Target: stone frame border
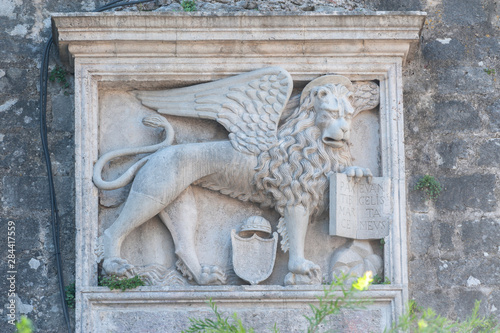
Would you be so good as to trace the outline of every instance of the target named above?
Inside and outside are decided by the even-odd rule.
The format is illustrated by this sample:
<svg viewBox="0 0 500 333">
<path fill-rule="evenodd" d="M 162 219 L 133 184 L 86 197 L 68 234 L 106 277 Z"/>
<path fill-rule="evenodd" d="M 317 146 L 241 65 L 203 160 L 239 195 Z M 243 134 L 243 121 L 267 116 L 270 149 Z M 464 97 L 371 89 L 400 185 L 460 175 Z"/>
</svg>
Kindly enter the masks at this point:
<svg viewBox="0 0 500 333">
<path fill-rule="evenodd" d="M 353 80 L 378 80 L 380 85 L 381 172 L 392 179 L 393 221 L 390 234 L 387 238 L 384 255 L 385 273 L 392 285 L 373 286 L 366 296 L 375 298 L 375 303 L 389 303 L 393 318 L 388 319 L 391 323 L 401 314 L 408 297 L 405 161 L 402 89 L 402 66 L 418 43 L 425 16 L 422 12 L 398 13 L 375 12 L 358 15 L 350 13 L 322 14 L 313 13 L 288 15 L 263 13 L 227 15 L 199 13 L 193 14 L 139 13 L 83 13 L 54 14 L 52 19 L 55 39 L 62 59 L 75 69 L 75 108 L 76 266 L 76 332 L 91 332 L 96 324 L 93 312 L 103 308 L 153 303 L 157 300 L 168 303 L 180 298 L 201 303 L 209 292 L 217 302 L 234 301 L 230 297 L 236 297 L 245 303 L 265 292 L 273 294 L 277 303 L 288 300 L 306 304 L 322 294 L 323 287 L 286 287 L 272 286 L 228 288 L 221 287 L 163 288 L 143 287 L 138 290 L 118 293 L 97 286 L 97 267 L 95 250 L 97 246 L 98 192 L 92 182 L 93 165 L 98 157 L 98 140 L 99 88 L 106 85 L 135 86 L 146 84 L 161 86 L 175 85 L 208 81 L 272 65 L 282 66 L 300 83 L 327 73 L 343 74 Z"/>
</svg>

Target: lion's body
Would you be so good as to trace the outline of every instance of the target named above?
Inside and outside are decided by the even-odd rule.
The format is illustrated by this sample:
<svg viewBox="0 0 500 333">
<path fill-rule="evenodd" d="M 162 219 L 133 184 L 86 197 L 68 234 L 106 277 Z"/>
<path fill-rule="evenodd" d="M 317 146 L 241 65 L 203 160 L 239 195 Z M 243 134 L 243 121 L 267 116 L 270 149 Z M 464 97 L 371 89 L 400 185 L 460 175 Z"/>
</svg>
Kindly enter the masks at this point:
<svg viewBox="0 0 500 333">
<path fill-rule="evenodd" d="M 229 141 L 217 141 L 177 145 L 165 148 L 151 155 L 148 161 L 138 172 L 134 180 L 131 190 L 142 193 L 156 199 L 166 206 L 174 200 L 184 189 L 193 184 L 214 190 L 244 201 L 257 201 L 248 194 L 255 192 L 252 185 L 252 178 L 257 161 L 256 157 L 238 152 L 233 149 Z"/>
</svg>

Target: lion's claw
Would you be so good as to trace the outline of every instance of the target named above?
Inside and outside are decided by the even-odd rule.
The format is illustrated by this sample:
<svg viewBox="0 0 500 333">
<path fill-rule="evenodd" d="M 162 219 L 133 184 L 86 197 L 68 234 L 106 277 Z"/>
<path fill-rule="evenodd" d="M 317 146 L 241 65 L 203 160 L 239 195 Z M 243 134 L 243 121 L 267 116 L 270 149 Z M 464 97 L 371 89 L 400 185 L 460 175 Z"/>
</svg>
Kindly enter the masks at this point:
<svg viewBox="0 0 500 333">
<path fill-rule="evenodd" d="M 354 177 L 355 181 L 359 181 L 362 177 L 366 177 L 368 183 L 371 183 L 373 176 L 372 172 L 367 168 L 364 168 L 356 166 L 351 166 L 346 168 L 343 172 L 345 174 L 350 178 Z"/>
<path fill-rule="evenodd" d="M 286 276 L 284 281 L 285 285 L 314 285 L 321 284 L 322 280 L 322 275 L 320 267 L 312 262 L 308 260 L 302 258 L 289 262 L 289 268 L 290 272 Z"/>
<path fill-rule="evenodd" d="M 320 267 L 316 265 L 317 266 L 313 268 L 307 273 L 308 277 L 312 278 L 316 278 L 319 277 L 320 273 Z"/>
<path fill-rule="evenodd" d="M 202 285 L 215 285 L 226 284 L 226 279 L 227 279 L 225 274 L 218 266 L 206 265 L 201 265 L 202 269 L 199 283 Z"/>
<path fill-rule="evenodd" d="M 289 261 L 288 267 L 290 272 L 297 274 L 307 275 L 310 277 L 316 276 L 320 271 L 320 267 L 312 262 L 308 260 L 304 259 L 297 259 Z"/>
<path fill-rule="evenodd" d="M 103 263 L 103 269 L 106 275 L 115 275 L 119 277 L 122 276 L 130 277 L 129 276 L 133 272 L 131 272 L 134 267 L 133 265 L 128 264 L 127 260 L 117 257 L 113 257 L 111 258 L 105 259 Z"/>
</svg>

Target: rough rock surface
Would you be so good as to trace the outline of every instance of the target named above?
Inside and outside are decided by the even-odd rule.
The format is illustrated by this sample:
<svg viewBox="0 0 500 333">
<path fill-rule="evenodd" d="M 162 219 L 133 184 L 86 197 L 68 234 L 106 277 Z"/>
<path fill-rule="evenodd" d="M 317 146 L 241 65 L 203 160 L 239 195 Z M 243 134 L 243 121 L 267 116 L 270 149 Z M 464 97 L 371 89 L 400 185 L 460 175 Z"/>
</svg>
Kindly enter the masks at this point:
<svg viewBox="0 0 500 333">
<path fill-rule="evenodd" d="M 196 11 L 214 11 L 218 12 L 223 11 L 247 11 L 245 10 L 282 12 L 305 11 L 329 12 L 336 11 L 352 11 L 354 10 L 361 11 L 369 9 L 373 9 L 367 1 L 351 0 L 242 0 L 210 0 L 202 1 L 194 1 Z M 182 11 L 191 7 L 191 1 L 161 0 L 157 3 L 143 4 L 114 10 L 121 10 L 132 11 L 136 10 L 161 11 Z"/>
<path fill-rule="evenodd" d="M 196 2 L 197 9 L 207 11 L 258 11 L 423 10 L 428 12 L 419 52 L 405 68 L 404 77 L 406 166 L 408 191 L 409 270 L 410 296 L 423 306 L 432 306 L 441 314 L 454 318 L 469 315 L 475 298 L 482 301 L 481 314 L 494 314 L 500 319 L 500 206 L 500 158 L 498 144 L 500 137 L 499 31 L 500 27 L 500 2 L 496 0 L 344 0 L 268 0 L 216 0 Z M 16 254 L 18 314 L 25 314 L 34 320 L 39 332 L 65 332 L 59 298 L 53 245 L 51 238 L 48 189 L 38 127 L 39 117 L 37 108 L 39 64 L 45 40 L 49 37 L 50 12 L 91 11 L 105 2 L 92 0 L 64 1 L 2 0 L 0 4 L 0 150 L 0 216 L 2 235 L 2 259 L 7 257 L 6 237 L 8 220 L 16 222 Z M 48 109 L 48 133 L 61 221 L 61 249 L 67 285 L 74 280 L 74 244 L 73 95 L 66 96 L 64 87 L 55 82 L 49 84 Z M 420 192 L 413 190 L 416 181 L 424 174 L 435 176 L 444 186 L 443 194 L 434 202 L 423 200 Z M 0 262 L 2 303 L 0 326 L 13 333 L 13 327 L 7 324 L 8 267 L 6 259 Z M 159 0 L 161 6 L 143 5 L 128 10 L 184 10 L 179 1 Z M 59 61 L 53 50 L 50 66 L 52 70 Z M 67 78 L 72 92 L 73 75 L 67 74 Z"/>
</svg>

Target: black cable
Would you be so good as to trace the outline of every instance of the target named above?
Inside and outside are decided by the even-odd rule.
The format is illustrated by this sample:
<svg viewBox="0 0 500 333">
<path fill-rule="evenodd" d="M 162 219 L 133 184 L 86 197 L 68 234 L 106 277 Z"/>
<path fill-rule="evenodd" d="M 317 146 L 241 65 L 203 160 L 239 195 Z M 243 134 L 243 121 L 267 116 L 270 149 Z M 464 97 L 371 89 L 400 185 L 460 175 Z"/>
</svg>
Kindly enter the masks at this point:
<svg viewBox="0 0 500 333">
<path fill-rule="evenodd" d="M 61 254 L 59 245 L 60 241 L 60 233 L 59 218 L 54 184 L 52 168 L 48 145 L 46 116 L 47 98 L 48 72 L 50 51 L 53 45 L 53 38 L 51 34 L 45 46 L 40 69 L 40 96 L 39 101 L 40 123 L 40 132 L 43 152 L 47 170 L 51 208 L 51 225 L 56 261 L 59 288 L 65 321 L 69 333 L 71 333 L 71 324 L 67 305 L 65 300 L 66 296 L 65 293 Z M 155 1 L 157 0 L 143 0 L 127 2 L 119 0 L 115 0 L 95 10 L 95 12 L 99 12 L 118 7 Z"/>
<path fill-rule="evenodd" d="M 101 12 L 110 9 L 122 6 L 126 6 L 131 5 L 143 3 L 157 1 L 155 0 L 138 0 L 136 1 L 132 1 L 128 2 L 124 1 L 119 3 L 117 3 L 114 1 L 107 5 L 105 5 L 95 10 L 95 12 Z"/>
<path fill-rule="evenodd" d="M 112 1 L 107 4 L 100 7 L 99 7 L 95 10 L 93 11 L 98 11 L 102 8 L 106 6 L 109 6 L 117 3 L 121 1 L 124 1 L 122 0 L 115 0 L 113 1 Z"/>
<path fill-rule="evenodd" d="M 46 121 L 47 88 L 48 74 L 48 70 L 50 51 L 53 44 L 53 38 L 51 36 L 46 44 L 42 60 L 40 80 L 40 128 L 42 145 L 47 169 L 49 188 L 51 207 L 51 226 L 56 260 L 57 272 L 59 284 L 59 289 L 63 306 L 63 312 L 68 331 L 71 332 L 70 320 L 67 306 L 65 299 L 64 280 L 63 276 L 61 255 L 59 245 L 59 219 L 51 164 L 50 155 L 48 148 L 47 130 Z"/>
<path fill-rule="evenodd" d="M 115 0 L 113 1 L 112 1 L 107 4 L 97 8 L 97 9 L 94 10 L 94 12 L 100 12 L 106 9 L 103 8 L 111 6 L 119 2 L 123 1 L 125 0 Z"/>
</svg>

